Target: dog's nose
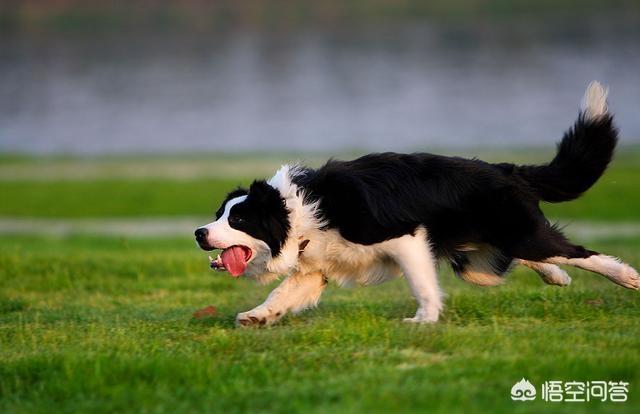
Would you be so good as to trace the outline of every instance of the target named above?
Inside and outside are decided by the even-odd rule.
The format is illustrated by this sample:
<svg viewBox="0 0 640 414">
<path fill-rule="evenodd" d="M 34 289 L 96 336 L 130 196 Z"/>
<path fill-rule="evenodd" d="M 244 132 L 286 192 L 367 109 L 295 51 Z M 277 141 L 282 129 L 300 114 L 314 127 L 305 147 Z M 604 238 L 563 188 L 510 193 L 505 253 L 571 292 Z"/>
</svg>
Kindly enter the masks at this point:
<svg viewBox="0 0 640 414">
<path fill-rule="evenodd" d="M 201 242 L 206 241 L 208 234 L 208 230 L 205 228 L 198 228 L 195 232 L 195 237 L 198 242 Z"/>
</svg>

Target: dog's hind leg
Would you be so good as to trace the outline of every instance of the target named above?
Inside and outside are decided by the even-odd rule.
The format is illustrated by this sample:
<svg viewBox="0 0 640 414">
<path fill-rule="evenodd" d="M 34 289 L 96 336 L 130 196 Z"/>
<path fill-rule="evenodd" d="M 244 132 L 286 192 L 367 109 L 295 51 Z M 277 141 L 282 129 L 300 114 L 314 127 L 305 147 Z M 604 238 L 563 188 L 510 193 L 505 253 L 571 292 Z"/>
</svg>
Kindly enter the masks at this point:
<svg viewBox="0 0 640 414">
<path fill-rule="evenodd" d="M 493 286 L 501 284 L 504 280 L 504 275 L 511 269 L 512 258 L 506 255 L 496 248 L 489 245 L 484 244 L 475 246 L 465 246 L 465 250 L 456 251 L 450 258 L 451 264 L 454 271 L 458 277 L 467 282 L 481 286 Z"/>
<path fill-rule="evenodd" d="M 275 289 L 270 293 L 264 303 L 249 311 L 238 314 L 236 318 L 236 324 L 240 326 L 261 325 L 269 325 L 278 321 L 289 311 L 296 313 L 311 307 L 316 306 L 325 287 L 327 282 L 324 276 L 321 272 L 314 272 L 310 273 L 297 273 L 288 277 Z"/>
<path fill-rule="evenodd" d="M 387 241 L 387 252 L 396 262 L 400 267 L 418 304 L 418 308 L 414 317 L 404 319 L 405 322 L 422 323 L 437 322 L 442 308 L 442 294 L 438 284 L 435 258 L 428 243 L 424 229 L 420 229 L 413 235 L 407 235 Z"/>
<path fill-rule="evenodd" d="M 518 258 L 518 263 L 535 271 L 542 279 L 546 283 L 551 285 L 566 286 L 571 283 L 571 278 L 566 272 L 556 265 L 548 263 L 537 262 L 519 259 Z"/>
<path fill-rule="evenodd" d="M 572 243 L 554 226 L 545 225 L 538 228 L 536 233 L 523 238 L 520 242 L 512 246 L 512 255 L 528 262 L 539 262 L 555 265 L 569 265 L 601 274 L 615 283 L 627 288 L 636 290 L 640 288 L 640 278 L 637 271 L 627 264 L 612 256 L 603 255 Z"/>
<path fill-rule="evenodd" d="M 637 290 L 640 288 L 640 278 L 637 271 L 634 268 L 615 257 L 599 254 L 595 252 L 587 257 L 566 257 L 560 256 L 550 257 L 544 260 L 544 262 L 559 265 L 569 265 L 600 274 L 617 284 L 626 288 Z"/>
</svg>

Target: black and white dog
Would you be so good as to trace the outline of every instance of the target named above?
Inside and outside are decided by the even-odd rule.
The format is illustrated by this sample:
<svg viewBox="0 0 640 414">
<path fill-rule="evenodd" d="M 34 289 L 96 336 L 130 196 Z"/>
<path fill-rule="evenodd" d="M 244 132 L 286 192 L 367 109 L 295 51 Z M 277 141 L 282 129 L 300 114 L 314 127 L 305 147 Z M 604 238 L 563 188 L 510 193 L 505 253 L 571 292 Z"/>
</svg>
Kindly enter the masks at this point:
<svg viewBox="0 0 640 414">
<path fill-rule="evenodd" d="M 572 279 L 557 265 L 569 265 L 595 272 L 626 288 L 639 289 L 639 273 L 620 260 L 573 244 L 545 218 L 539 206 L 539 202 L 561 202 L 576 199 L 597 181 L 611 160 L 617 140 L 617 131 L 607 110 L 606 89 L 594 81 L 586 91 L 582 110 L 574 126 L 565 133 L 554 159 L 546 165 L 522 166 L 507 163 L 493 164 L 474 159 L 441 156 L 424 153 L 408 154 L 387 153 L 367 155 L 352 161 L 330 161 L 317 170 L 297 165 L 284 165 L 269 181 L 255 180 L 248 189 L 238 189 L 228 194 L 217 213 L 215 221 L 195 230 L 196 241 L 203 250 L 222 249 L 222 253 L 212 261 L 210 267 L 268 282 L 284 274 L 285 279 L 268 297 L 264 303 L 249 311 L 236 315 L 238 325 L 267 325 L 276 322 L 289 311 L 297 312 L 316 305 L 328 281 L 340 283 L 375 284 L 403 274 L 418 304 L 416 315 L 405 320 L 412 322 L 436 322 L 443 307 L 437 276 L 436 262 L 441 258 L 450 262 L 456 274 L 465 281 L 480 285 L 497 285 L 514 265 L 523 265 L 535 271 L 549 284 L 568 285 Z"/>
</svg>

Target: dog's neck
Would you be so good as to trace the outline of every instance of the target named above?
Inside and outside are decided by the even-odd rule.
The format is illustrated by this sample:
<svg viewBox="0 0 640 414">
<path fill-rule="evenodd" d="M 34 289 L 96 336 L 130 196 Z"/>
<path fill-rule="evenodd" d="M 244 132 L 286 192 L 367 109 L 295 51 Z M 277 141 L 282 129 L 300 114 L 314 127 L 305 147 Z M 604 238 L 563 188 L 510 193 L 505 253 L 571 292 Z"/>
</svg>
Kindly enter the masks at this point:
<svg viewBox="0 0 640 414">
<path fill-rule="evenodd" d="M 267 265 L 268 272 L 289 275 L 298 269 L 298 259 L 309 243 L 313 243 L 311 239 L 313 234 L 318 232 L 323 225 L 317 216 L 318 206 L 318 201 L 308 202 L 308 197 L 305 197 L 304 190 L 300 188 L 292 181 L 292 177 L 300 173 L 302 169 L 299 165 L 283 165 L 272 178 L 268 180 L 268 184 L 278 190 L 285 201 L 289 214 L 289 222 L 290 226 L 287 238 L 279 255 L 271 259 Z"/>
</svg>

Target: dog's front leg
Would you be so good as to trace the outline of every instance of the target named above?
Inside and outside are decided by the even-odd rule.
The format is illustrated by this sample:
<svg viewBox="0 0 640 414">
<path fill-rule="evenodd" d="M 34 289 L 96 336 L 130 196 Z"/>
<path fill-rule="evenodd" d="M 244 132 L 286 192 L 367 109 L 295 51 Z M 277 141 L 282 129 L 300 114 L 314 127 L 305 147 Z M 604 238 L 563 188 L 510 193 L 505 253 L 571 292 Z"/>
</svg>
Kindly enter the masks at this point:
<svg viewBox="0 0 640 414">
<path fill-rule="evenodd" d="M 288 277 L 275 289 L 270 293 L 264 303 L 249 311 L 240 313 L 236 316 L 236 322 L 237 326 L 268 325 L 273 324 L 283 317 L 289 310 L 295 313 L 316 305 L 327 283 L 321 272 L 312 272 L 310 273 L 296 273 Z"/>
<path fill-rule="evenodd" d="M 429 246 L 424 229 L 418 229 L 414 235 L 406 235 L 388 242 L 389 253 L 400 267 L 418 304 L 418 308 L 414 317 L 403 319 L 407 322 L 420 323 L 430 323 L 437 322 L 442 308 L 442 295 L 438 283 L 434 256 Z"/>
</svg>

